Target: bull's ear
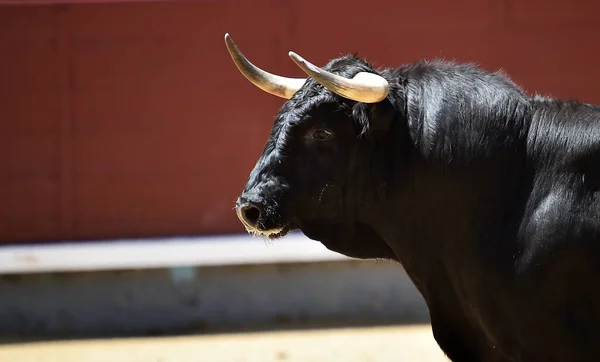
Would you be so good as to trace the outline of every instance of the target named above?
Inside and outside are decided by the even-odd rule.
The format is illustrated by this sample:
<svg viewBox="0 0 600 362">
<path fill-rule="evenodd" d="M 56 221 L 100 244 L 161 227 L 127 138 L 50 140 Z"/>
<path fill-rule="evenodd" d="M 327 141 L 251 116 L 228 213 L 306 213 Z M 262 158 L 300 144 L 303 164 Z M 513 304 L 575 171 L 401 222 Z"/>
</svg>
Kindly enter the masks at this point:
<svg viewBox="0 0 600 362">
<path fill-rule="evenodd" d="M 371 104 L 361 103 L 356 103 L 353 107 L 353 116 L 363 127 L 363 135 L 369 140 L 374 141 L 389 133 L 394 117 L 394 109 L 390 103 L 386 100 L 380 102 Z"/>
</svg>

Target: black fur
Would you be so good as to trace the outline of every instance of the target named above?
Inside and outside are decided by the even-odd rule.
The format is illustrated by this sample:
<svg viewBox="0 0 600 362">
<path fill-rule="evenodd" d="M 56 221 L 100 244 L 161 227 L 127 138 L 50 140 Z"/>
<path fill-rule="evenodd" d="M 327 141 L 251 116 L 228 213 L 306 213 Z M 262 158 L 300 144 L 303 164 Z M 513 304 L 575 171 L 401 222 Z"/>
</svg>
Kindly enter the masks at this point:
<svg viewBox="0 0 600 362">
<path fill-rule="evenodd" d="M 387 79 L 392 88 L 386 100 L 376 104 L 364 104 L 341 98 L 311 80 L 281 107 L 264 150 L 248 180 L 238 203 L 257 205 L 261 211 L 257 226 L 260 230 L 284 229 L 276 238 L 295 228 L 332 250 L 357 258 L 382 258 L 400 261 L 429 306 L 434 337 L 451 361 L 600 361 L 600 227 L 600 107 L 581 103 L 527 95 L 504 74 L 487 72 L 473 65 L 436 61 L 415 63 L 392 69 L 374 70 L 371 65 L 353 55 L 331 60 L 325 69 L 349 78 L 361 71 L 376 72 Z M 314 128 L 333 131 L 333 139 L 322 141 L 312 138 Z"/>
</svg>

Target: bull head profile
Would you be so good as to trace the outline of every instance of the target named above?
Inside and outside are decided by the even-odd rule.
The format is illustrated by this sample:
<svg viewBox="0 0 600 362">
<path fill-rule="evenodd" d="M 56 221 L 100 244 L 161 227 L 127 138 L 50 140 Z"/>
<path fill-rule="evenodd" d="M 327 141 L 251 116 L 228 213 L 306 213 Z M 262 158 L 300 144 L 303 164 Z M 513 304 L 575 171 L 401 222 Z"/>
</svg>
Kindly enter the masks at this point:
<svg viewBox="0 0 600 362">
<path fill-rule="evenodd" d="M 358 195 L 370 199 L 364 192 L 355 190 L 359 186 L 368 193 L 375 188 L 357 179 L 367 177 L 360 170 L 365 168 L 372 153 L 360 138 L 367 129 L 374 129 L 394 116 L 388 98 L 390 84 L 367 63 L 352 56 L 339 58 L 323 68 L 314 65 L 292 51 L 288 55 L 309 76 L 305 78 L 290 78 L 269 73 L 251 63 L 240 51 L 230 36 L 225 34 L 225 43 L 233 61 L 241 73 L 253 84 L 264 91 L 287 100 L 277 114 L 263 153 L 256 163 L 236 204 L 237 216 L 248 232 L 273 239 L 281 237 L 298 228 L 307 236 L 324 244 L 327 248 L 348 255 L 382 257 L 393 257 L 390 248 L 382 242 L 379 247 L 365 246 L 364 240 L 377 238 L 360 218 L 367 208 L 355 209 Z"/>
</svg>

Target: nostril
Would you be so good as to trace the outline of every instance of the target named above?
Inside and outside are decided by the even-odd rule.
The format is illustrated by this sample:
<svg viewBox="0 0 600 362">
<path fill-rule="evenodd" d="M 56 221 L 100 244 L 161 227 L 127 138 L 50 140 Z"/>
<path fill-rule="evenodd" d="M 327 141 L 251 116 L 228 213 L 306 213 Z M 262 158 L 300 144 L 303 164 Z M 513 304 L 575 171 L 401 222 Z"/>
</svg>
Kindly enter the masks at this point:
<svg viewBox="0 0 600 362">
<path fill-rule="evenodd" d="M 260 211 L 258 207 L 251 205 L 249 205 L 242 208 L 242 214 L 244 218 L 248 224 L 254 227 L 257 225 L 261 215 Z"/>
</svg>

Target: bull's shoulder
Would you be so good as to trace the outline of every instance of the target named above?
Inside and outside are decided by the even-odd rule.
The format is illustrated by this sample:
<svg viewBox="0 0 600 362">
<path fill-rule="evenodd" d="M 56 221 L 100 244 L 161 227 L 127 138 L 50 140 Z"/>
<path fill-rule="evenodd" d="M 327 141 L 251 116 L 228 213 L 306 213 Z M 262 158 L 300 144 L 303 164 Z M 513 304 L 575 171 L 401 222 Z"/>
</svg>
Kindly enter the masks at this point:
<svg viewBox="0 0 600 362">
<path fill-rule="evenodd" d="M 535 104 L 535 113 L 528 137 L 528 150 L 533 180 L 531 193 L 528 204 L 522 237 L 525 260 L 541 258 L 577 250 L 587 254 L 587 248 L 597 248 L 600 244 L 600 106 L 576 101 L 564 101 L 554 98 L 537 96 L 533 100 Z"/>
<path fill-rule="evenodd" d="M 557 168 L 549 167 L 537 173 L 533 187 L 528 201 L 519 239 L 520 263 L 521 270 L 537 269 L 556 265 L 557 261 L 569 259 L 579 260 L 580 264 L 588 259 L 590 267 L 600 265 L 600 166 L 600 156 L 596 155 L 595 160 L 595 165 L 589 164 L 576 167 L 567 167 Z"/>
</svg>

